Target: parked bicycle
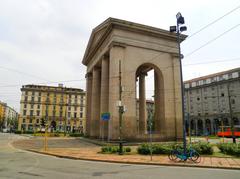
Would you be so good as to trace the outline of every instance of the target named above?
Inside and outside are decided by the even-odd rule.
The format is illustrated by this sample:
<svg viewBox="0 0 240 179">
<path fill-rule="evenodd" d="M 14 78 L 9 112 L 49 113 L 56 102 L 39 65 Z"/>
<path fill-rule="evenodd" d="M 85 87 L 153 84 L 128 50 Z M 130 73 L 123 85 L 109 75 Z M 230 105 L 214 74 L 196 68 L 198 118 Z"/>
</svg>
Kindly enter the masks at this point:
<svg viewBox="0 0 240 179">
<path fill-rule="evenodd" d="M 196 163 L 199 163 L 201 160 L 200 154 L 194 149 L 191 146 L 184 154 L 184 150 L 179 148 L 174 149 L 169 153 L 168 158 L 173 161 L 177 162 L 178 161 L 185 161 L 190 160 Z"/>
</svg>

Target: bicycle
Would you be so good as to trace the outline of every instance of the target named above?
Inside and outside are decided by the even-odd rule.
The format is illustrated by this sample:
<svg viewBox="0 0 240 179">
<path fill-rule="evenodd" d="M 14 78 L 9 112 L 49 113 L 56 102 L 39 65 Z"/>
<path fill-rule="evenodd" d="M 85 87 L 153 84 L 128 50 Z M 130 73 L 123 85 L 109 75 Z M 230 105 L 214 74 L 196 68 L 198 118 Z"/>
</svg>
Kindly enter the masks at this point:
<svg viewBox="0 0 240 179">
<path fill-rule="evenodd" d="M 183 150 L 184 149 L 174 149 L 169 153 L 168 158 L 172 161 L 187 161 L 188 159 L 196 163 L 199 163 L 201 160 L 200 154 L 194 149 L 191 146 L 186 152 L 185 154 Z"/>
</svg>

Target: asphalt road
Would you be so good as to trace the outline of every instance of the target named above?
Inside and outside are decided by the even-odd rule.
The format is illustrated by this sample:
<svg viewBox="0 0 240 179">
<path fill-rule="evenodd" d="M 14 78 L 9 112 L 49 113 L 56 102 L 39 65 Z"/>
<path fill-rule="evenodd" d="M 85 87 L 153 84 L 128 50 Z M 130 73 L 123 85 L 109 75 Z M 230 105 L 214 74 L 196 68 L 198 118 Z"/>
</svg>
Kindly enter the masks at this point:
<svg viewBox="0 0 240 179">
<path fill-rule="evenodd" d="M 123 179 L 149 179 L 153 178 L 162 179 L 171 179 L 175 178 L 184 179 L 221 179 L 239 179 L 240 174 L 239 170 L 208 169 L 200 168 L 176 167 L 153 166 L 149 165 L 140 165 L 118 164 L 98 162 L 92 162 L 59 158 L 37 154 L 13 148 L 10 143 L 14 140 L 22 137 L 17 135 L 5 134 L 0 133 L 0 179 L 10 178 L 23 179 L 46 178 L 55 179 L 53 178 L 62 179 L 82 178 Z"/>
</svg>

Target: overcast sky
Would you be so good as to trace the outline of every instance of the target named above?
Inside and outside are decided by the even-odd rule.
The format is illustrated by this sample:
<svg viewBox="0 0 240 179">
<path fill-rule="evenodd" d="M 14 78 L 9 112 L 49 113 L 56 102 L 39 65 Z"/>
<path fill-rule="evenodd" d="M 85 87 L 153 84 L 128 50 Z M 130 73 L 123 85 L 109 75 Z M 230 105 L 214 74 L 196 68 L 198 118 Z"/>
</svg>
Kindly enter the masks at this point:
<svg viewBox="0 0 240 179">
<path fill-rule="evenodd" d="M 188 31 L 184 33 L 190 36 L 187 40 L 182 43 L 182 52 L 185 56 L 183 63 L 183 72 L 185 80 L 216 72 L 233 68 L 240 67 L 240 37 L 239 33 L 240 27 L 240 7 L 211 26 L 191 37 L 193 33 L 227 13 L 240 6 L 240 0 L 232 0 L 228 1 L 224 0 L 169 0 L 165 1 L 155 0 L 74 0 L 0 0 L 0 101 L 6 102 L 11 106 L 19 110 L 20 94 L 20 86 L 26 84 L 35 84 L 44 83 L 48 85 L 58 85 L 53 82 L 62 82 L 65 86 L 81 88 L 85 89 L 85 82 L 84 77 L 86 68 L 81 64 L 82 58 L 92 29 L 100 23 L 109 17 L 113 17 L 144 24 L 168 30 L 170 25 L 175 25 L 176 21 L 175 14 L 180 11 L 185 18 Z M 188 56 L 188 54 L 232 28 L 233 29 L 219 38 Z"/>
</svg>

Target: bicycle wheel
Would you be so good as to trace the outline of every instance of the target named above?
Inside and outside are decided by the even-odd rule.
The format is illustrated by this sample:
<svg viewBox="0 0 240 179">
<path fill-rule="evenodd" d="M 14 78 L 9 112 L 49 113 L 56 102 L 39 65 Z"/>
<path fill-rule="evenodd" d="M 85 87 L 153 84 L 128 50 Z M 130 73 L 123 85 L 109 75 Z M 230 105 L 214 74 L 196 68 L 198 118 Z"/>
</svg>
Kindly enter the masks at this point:
<svg viewBox="0 0 240 179">
<path fill-rule="evenodd" d="M 174 161 L 176 161 L 178 152 L 177 150 L 172 150 L 168 155 L 169 160 Z"/>
<path fill-rule="evenodd" d="M 191 153 L 190 160 L 191 160 L 196 163 L 199 163 L 201 160 L 200 154 L 198 152 L 194 151 Z"/>
</svg>

